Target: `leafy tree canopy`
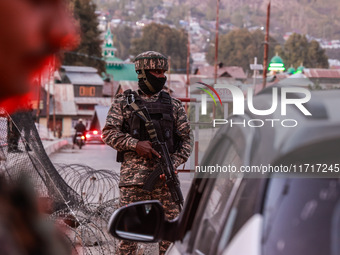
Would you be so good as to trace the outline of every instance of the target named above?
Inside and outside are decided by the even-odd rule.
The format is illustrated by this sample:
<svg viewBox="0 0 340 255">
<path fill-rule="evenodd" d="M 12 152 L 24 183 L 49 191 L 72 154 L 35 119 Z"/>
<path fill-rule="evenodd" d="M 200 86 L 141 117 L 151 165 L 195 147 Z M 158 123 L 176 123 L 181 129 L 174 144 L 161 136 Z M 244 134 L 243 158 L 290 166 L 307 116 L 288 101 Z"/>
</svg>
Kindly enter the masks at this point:
<svg viewBox="0 0 340 255">
<path fill-rule="evenodd" d="M 97 17 L 95 13 L 96 7 L 92 2 L 92 0 L 75 0 L 73 9 L 74 13 L 74 16 L 79 23 L 80 33 L 80 43 L 77 49 L 76 49 L 71 52 L 65 52 L 63 63 L 65 65 L 87 66 L 91 66 L 97 68 L 99 73 L 105 72 L 105 62 L 101 60 L 102 56 L 102 51 L 101 46 L 102 42 L 100 39 L 100 32 L 98 29 L 98 24 Z"/>
<path fill-rule="evenodd" d="M 276 50 L 283 60 L 286 66 L 292 66 L 296 68 L 301 65 L 302 65 L 308 68 L 328 68 L 328 59 L 325 53 L 325 50 L 321 48 L 318 42 L 314 40 L 308 42 L 306 36 L 294 33 L 288 39 L 285 43 L 283 47 L 279 46 L 276 47 Z"/>
<path fill-rule="evenodd" d="M 131 42 L 133 34 L 133 29 L 130 27 L 125 25 L 122 25 L 118 26 L 112 30 L 114 37 L 114 45 L 117 49 L 117 51 L 116 56 L 124 60 L 128 58 L 131 45 Z"/>
<path fill-rule="evenodd" d="M 179 72 L 186 73 L 187 45 L 187 34 L 184 30 L 180 30 L 172 28 L 166 25 L 152 23 L 143 28 L 141 37 L 133 40 L 132 45 L 131 54 L 135 56 L 142 52 L 151 50 L 159 52 L 171 58 L 171 70 L 175 72 Z"/>
<path fill-rule="evenodd" d="M 250 70 L 250 66 L 254 61 L 254 57 L 257 57 L 258 64 L 263 62 L 264 48 L 264 35 L 261 30 L 257 30 L 253 32 L 251 32 L 246 29 L 238 29 L 240 30 L 235 30 L 228 33 L 219 37 L 218 58 L 218 62 L 222 63 L 226 66 L 241 66 L 245 70 Z M 214 64 L 215 54 L 215 46 L 211 45 L 208 50 L 207 57 L 208 62 L 212 65 Z M 269 38 L 269 60 L 274 54 L 274 49 L 277 44 L 274 38 Z"/>
</svg>

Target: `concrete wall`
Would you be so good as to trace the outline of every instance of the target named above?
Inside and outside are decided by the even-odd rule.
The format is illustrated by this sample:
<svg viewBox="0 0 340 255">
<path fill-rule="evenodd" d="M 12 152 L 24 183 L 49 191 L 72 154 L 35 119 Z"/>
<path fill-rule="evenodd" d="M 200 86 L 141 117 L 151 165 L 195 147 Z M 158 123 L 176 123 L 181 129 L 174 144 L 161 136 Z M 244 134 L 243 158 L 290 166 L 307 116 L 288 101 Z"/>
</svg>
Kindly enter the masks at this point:
<svg viewBox="0 0 340 255">
<path fill-rule="evenodd" d="M 47 118 L 45 117 L 41 117 L 39 120 L 39 124 L 45 126 L 46 128 L 47 124 Z"/>
<path fill-rule="evenodd" d="M 65 117 L 63 118 L 62 133 L 62 137 L 68 137 L 72 135 L 73 134 L 72 123 L 72 118 L 70 117 Z"/>
</svg>

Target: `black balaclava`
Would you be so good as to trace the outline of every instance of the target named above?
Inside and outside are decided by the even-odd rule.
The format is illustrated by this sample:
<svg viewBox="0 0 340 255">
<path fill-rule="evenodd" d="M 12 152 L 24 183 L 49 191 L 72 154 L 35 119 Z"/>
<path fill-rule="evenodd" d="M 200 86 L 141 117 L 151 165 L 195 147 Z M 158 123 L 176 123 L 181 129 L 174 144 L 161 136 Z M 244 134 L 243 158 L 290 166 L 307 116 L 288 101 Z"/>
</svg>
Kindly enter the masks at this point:
<svg viewBox="0 0 340 255">
<path fill-rule="evenodd" d="M 139 88 L 147 95 L 152 95 L 157 93 L 161 91 L 163 88 L 167 79 L 167 77 L 162 78 L 158 78 L 153 75 L 148 71 L 150 70 L 145 70 L 145 74 L 147 79 L 151 85 L 155 92 L 151 92 L 148 87 L 145 83 L 143 79 L 141 77 L 138 81 Z"/>
</svg>

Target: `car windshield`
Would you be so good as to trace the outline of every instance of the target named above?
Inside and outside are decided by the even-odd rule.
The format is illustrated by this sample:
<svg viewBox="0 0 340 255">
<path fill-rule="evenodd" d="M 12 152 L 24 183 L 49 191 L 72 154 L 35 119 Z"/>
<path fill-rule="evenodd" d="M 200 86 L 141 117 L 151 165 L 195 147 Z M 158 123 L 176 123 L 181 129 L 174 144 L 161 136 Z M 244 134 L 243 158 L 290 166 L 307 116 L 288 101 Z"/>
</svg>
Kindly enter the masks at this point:
<svg viewBox="0 0 340 255">
<path fill-rule="evenodd" d="M 295 255 L 308 254 L 308 255 L 331 254 L 331 255 L 340 254 L 340 183 L 339 179 L 287 179 L 273 178 L 270 182 L 268 188 L 264 208 L 263 254 L 268 255 L 280 255 L 284 254 Z"/>
</svg>

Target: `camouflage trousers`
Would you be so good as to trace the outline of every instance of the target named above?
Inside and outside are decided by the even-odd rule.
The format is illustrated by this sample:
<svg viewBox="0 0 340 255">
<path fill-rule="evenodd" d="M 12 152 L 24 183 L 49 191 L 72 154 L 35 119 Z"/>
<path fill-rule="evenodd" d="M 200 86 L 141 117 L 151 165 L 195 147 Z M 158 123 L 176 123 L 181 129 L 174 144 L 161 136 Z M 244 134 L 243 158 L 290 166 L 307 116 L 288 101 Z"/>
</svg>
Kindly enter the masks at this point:
<svg viewBox="0 0 340 255">
<path fill-rule="evenodd" d="M 151 192 L 143 190 L 141 186 L 130 186 L 120 187 L 120 206 L 124 206 L 134 202 L 146 200 L 158 200 L 162 203 L 164 210 L 166 216 L 169 221 L 177 217 L 179 213 L 179 209 L 177 205 L 172 201 L 171 196 L 167 187 L 165 187 L 163 183 L 159 183 L 161 184 L 156 184 L 154 190 Z M 137 250 L 137 243 L 128 241 L 120 240 L 118 248 L 118 254 L 125 255 L 135 255 Z M 166 251 L 171 243 L 167 241 L 163 241 L 159 243 L 159 254 L 165 254 Z"/>
</svg>

